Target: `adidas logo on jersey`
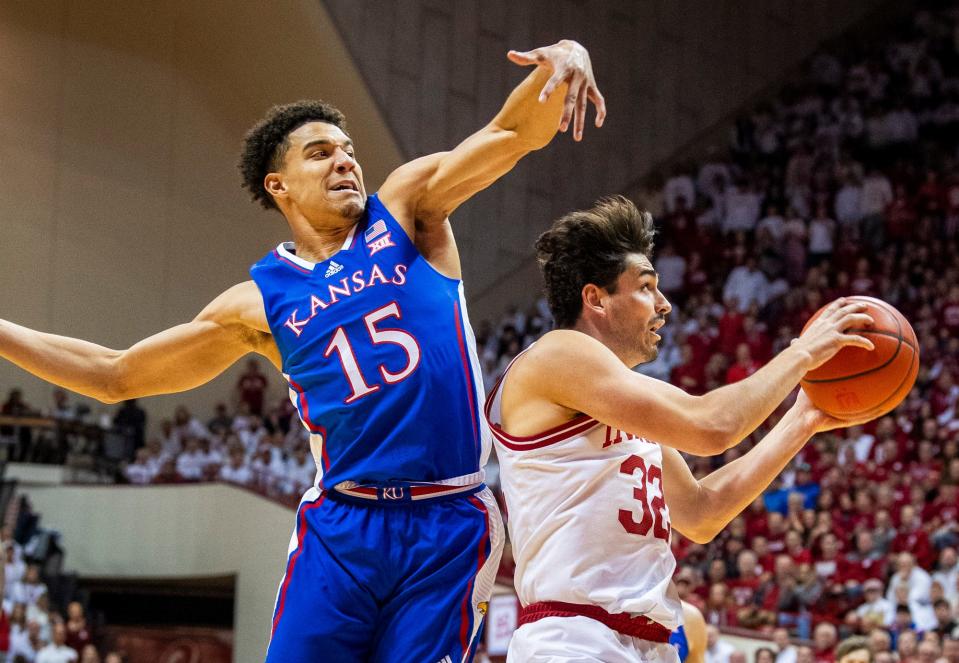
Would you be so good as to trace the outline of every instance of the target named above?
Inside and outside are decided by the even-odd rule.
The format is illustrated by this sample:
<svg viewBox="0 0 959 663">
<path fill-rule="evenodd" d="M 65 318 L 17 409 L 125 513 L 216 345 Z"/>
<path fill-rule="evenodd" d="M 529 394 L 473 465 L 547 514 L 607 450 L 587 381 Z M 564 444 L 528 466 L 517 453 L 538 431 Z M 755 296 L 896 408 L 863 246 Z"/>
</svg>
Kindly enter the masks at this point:
<svg viewBox="0 0 959 663">
<path fill-rule="evenodd" d="M 328 278 L 338 273 L 343 269 L 343 265 L 340 264 L 334 261 L 331 261 L 325 273 L 325 278 Z"/>
<path fill-rule="evenodd" d="M 445 656 L 439 661 L 436 663 L 452 663 L 452 658 L 448 655 L 446 656 Z"/>
</svg>

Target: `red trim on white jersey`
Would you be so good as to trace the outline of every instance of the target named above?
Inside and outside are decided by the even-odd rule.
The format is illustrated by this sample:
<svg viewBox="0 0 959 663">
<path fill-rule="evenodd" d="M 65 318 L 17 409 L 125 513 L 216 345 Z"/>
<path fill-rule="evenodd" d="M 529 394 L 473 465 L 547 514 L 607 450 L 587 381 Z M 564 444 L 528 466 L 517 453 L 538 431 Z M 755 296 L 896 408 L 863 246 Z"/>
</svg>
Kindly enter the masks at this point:
<svg viewBox="0 0 959 663">
<path fill-rule="evenodd" d="M 585 433 L 601 423 L 588 415 L 584 414 L 579 415 L 567 422 L 530 436 L 518 436 L 512 435 L 503 430 L 500 423 L 492 421 L 491 416 L 492 408 L 503 382 L 513 364 L 523 353 L 521 352 L 509 364 L 490 392 L 485 407 L 485 417 L 494 436 L 504 446 L 515 451 L 521 451 L 542 448 Z"/>
</svg>

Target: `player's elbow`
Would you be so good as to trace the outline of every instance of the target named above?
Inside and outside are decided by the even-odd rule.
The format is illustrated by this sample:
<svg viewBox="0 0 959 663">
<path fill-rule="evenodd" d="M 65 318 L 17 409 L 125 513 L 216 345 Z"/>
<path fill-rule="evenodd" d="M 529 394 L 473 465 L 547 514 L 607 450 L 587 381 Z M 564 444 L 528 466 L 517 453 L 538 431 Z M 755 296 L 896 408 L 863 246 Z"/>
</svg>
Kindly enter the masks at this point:
<svg viewBox="0 0 959 663">
<path fill-rule="evenodd" d="M 131 390 L 128 372 L 125 368 L 123 353 L 118 352 L 105 360 L 100 379 L 95 393 L 91 395 L 99 401 L 105 404 L 115 404 L 130 399 Z"/>
<path fill-rule="evenodd" d="M 695 431 L 695 440 L 700 449 L 692 452 L 698 455 L 708 456 L 719 455 L 740 442 L 740 427 L 735 413 L 719 410 L 708 405 L 694 410 L 693 419 L 690 429 Z"/>
<path fill-rule="evenodd" d="M 705 545 L 713 541 L 722 529 L 722 527 L 717 527 L 712 523 L 704 521 L 685 527 L 681 533 L 696 544 Z"/>
<path fill-rule="evenodd" d="M 716 420 L 709 418 L 695 422 L 690 428 L 692 434 L 689 442 L 696 447 L 687 450 L 697 456 L 713 456 L 723 454 L 730 446 L 730 434 L 726 427 Z"/>
</svg>

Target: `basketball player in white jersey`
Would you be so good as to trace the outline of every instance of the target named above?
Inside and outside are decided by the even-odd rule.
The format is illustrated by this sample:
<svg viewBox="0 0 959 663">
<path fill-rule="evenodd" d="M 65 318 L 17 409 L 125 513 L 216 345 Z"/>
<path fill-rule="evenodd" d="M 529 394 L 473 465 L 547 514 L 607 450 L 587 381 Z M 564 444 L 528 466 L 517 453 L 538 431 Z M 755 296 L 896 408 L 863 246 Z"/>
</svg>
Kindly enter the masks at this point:
<svg viewBox="0 0 959 663">
<path fill-rule="evenodd" d="M 671 581 L 676 562 L 669 547 L 672 527 L 696 542 L 707 542 L 763 491 L 814 433 L 854 423 L 837 421 L 816 409 L 802 393 L 786 415 L 753 450 L 698 481 L 678 451 L 715 456 L 740 442 L 762 423 L 796 386 L 803 375 L 849 344 L 872 350 L 869 340 L 847 331 L 872 324 L 862 305 L 837 301 L 794 343 L 748 379 L 696 397 L 630 369 L 655 358 L 661 325 L 672 308 L 659 290 L 651 260 L 653 219 L 622 197 L 603 200 L 590 210 L 567 214 L 538 239 L 536 246 L 546 285 L 546 293 L 557 327 L 516 358 L 488 398 L 487 415 L 496 439 L 516 567 L 515 582 L 521 605 L 520 625 L 509 647 L 511 663 L 678 661 L 676 650 L 668 644 L 670 632 L 682 623 L 682 607 Z"/>
</svg>

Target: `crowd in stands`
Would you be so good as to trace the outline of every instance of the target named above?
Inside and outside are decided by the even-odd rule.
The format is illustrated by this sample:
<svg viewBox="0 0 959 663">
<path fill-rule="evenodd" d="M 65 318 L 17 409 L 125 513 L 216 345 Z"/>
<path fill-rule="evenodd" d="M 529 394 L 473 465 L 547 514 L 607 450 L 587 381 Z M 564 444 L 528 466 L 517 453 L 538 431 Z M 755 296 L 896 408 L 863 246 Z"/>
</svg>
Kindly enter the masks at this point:
<svg viewBox="0 0 959 663">
<path fill-rule="evenodd" d="M 709 624 L 784 632 L 813 640 L 813 661 L 827 662 L 840 635 L 869 634 L 874 653 L 891 652 L 901 661 L 959 654 L 959 565 L 956 551 L 959 540 L 959 241 L 959 13 L 952 10 L 920 11 L 881 47 L 835 55 L 825 50 L 810 61 L 806 77 L 737 123 L 728 158 L 713 155 L 696 169 L 678 169 L 663 187 L 660 248 L 655 264 L 676 307 L 658 359 L 640 370 L 698 394 L 747 377 L 797 336 L 812 313 L 836 296 L 873 295 L 891 302 L 912 322 L 919 340 L 922 366 L 916 387 L 896 411 L 868 425 L 817 436 L 765 494 L 708 546 L 674 537 L 679 593 L 702 608 Z M 725 463 L 742 454 L 775 423 L 782 409 L 743 444 L 717 460 Z M 689 458 L 697 476 L 710 472 L 716 460 Z"/>
<path fill-rule="evenodd" d="M 120 652 L 100 652 L 94 641 L 93 627 L 88 622 L 83 603 L 64 599 L 65 610 L 59 610 L 48 584 L 43 581 L 42 569 L 49 558 L 50 549 L 47 532 L 36 526 L 37 518 L 30 509 L 28 503 L 24 502 L 18 514 L 16 528 L 9 526 L 3 528 L 0 543 L 4 558 L 4 571 L 0 583 L 2 590 L 2 613 L 0 617 L 0 661 L 7 663 L 125 663 Z"/>
<path fill-rule="evenodd" d="M 814 311 L 838 296 L 872 295 L 892 303 L 911 321 L 920 344 L 921 368 L 916 386 L 898 410 L 869 424 L 817 436 L 762 497 L 708 545 L 695 544 L 676 533 L 673 538 L 679 595 L 700 607 L 711 627 L 707 663 L 745 663 L 745 657 L 718 639 L 716 627 L 740 627 L 768 632 L 775 644 L 756 655 L 756 663 L 833 663 L 839 638 L 864 634 L 876 661 L 911 663 L 959 662 L 959 149 L 959 9 L 917 11 L 887 39 L 864 48 L 844 42 L 842 50 L 823 50 L 809 61 L 804 76 L 736 123 L 728 151 L 712 150 L 702 164 L 679 166 L 650 203 L 660 227 L 655 263 L 662 289 L 674 305 L 657 360 L 638 369 L 697 395 L 746 378 L 790 343 Z M 156 437 L 139 446 L 122 473 L 131 484 L 166 483 L 220 479 L 293 500 L 313 483 L 315 470 L 308 439 L 289 400 L 268 404 L 266 379 L 252 360 L 237 386 L 236 409 L 223 405 L 205 422 L 182 406 Z M 541 298 L 527 309 L 512 309 L 501 321 L 477 326 L 477 341 L 487 389 L 521 350 L 552 327 L 548 309 Z M 46 611 L 26 568 L 11 576 L 18 552 L 8 549 L 7 594 L 22 639 L 55 638 L 54 616 L 30 624 L 30 614 Z M 719 458 L 687 458 L 697 477 L 742 454 L 774 425 L 788 403 L 748 439 Z M 143 433 L 145 421 L 131 411 L 122 425 Z M 796 637 L 811 642 L 803 648 L 789 644 Z M 23 406 L 11 398 L 2 411 Z"/>
</svg>

